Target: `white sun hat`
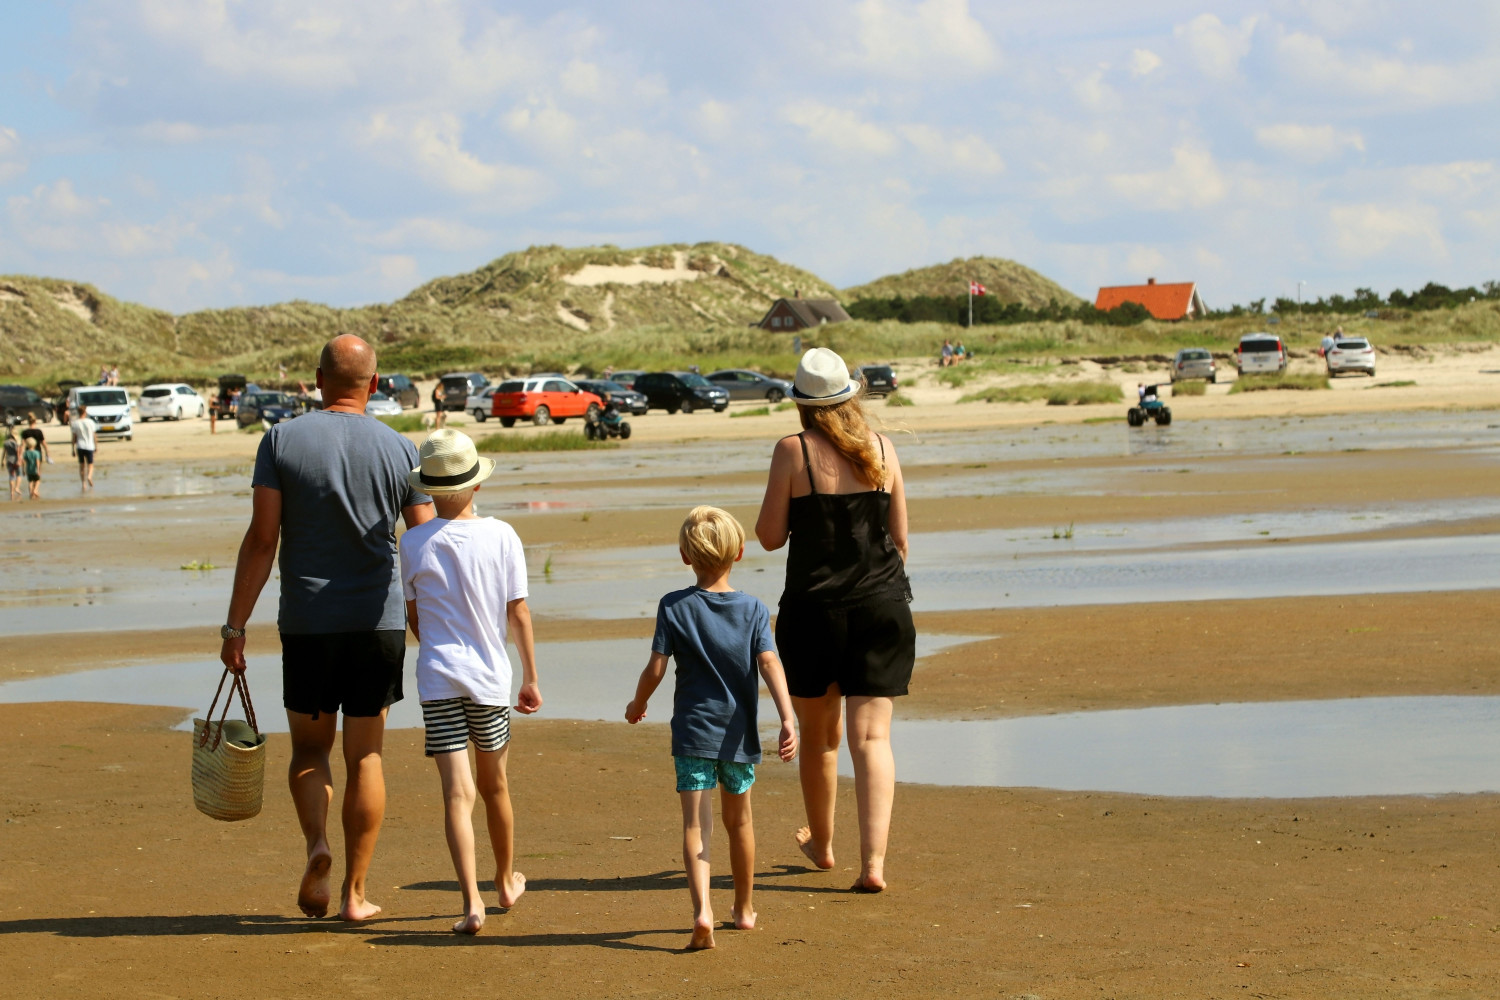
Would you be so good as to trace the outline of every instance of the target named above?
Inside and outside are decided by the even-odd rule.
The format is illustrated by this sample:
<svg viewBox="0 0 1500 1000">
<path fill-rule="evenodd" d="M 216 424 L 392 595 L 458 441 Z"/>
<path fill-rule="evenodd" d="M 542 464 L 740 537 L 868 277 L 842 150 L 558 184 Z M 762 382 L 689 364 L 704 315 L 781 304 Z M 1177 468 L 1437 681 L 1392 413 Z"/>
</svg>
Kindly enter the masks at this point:
<svg viewBox="0 0 1500 1000">
<path fill-rule="evenodd" d="M 496 463 L 492 459 L 480 457 L 472 440 L 463 432 L 446 428 L 434 431 L 421 446 L 420 453 L 421 464 L 407 475 L 412 486 L 428 495 L 456 493 L 469 488 L 488 478 L 494 471 Z"/>
<path fill-rule="evenodd" d="M 828 406 L 844 402 L 855 397 L 860 383 L 851 377 L 847 365 L 837 353 L 828 348 L 812 348 L 805 352 L 799 363 L 791 394 L 792 398 L 797 404 L 805 406 Z"/>
</svg>

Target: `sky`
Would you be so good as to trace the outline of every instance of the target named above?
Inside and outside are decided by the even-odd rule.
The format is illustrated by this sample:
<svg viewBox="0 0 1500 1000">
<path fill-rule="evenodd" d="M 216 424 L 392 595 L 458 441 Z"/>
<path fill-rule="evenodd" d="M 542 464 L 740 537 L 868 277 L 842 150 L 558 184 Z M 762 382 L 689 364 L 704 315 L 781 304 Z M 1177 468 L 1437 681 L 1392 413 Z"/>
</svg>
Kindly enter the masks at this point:
<svg viewBox="0 0 1500 1000">
<path fill-rule="evenodd" d="M 1500 5 L 1491 0 L 1274 0 L 1258 3 L 929 0 L 769 0 L 700 4 L 654 0 L 589 4 L 434 0 L 0 0 L 0 271 L 87 280 L 114 296 L 176 311 L 303 298 L 341 306 L 390 301 L 433 277 L 467 271 L 526 245 L 730 241 L 808 269 L 840 287 L 976 253 L 1017 259 L 1088 299 L 1100 285 L 1193 280 L 1211 308 L 1253 300 L 1500 280 Z"/>
</svg>

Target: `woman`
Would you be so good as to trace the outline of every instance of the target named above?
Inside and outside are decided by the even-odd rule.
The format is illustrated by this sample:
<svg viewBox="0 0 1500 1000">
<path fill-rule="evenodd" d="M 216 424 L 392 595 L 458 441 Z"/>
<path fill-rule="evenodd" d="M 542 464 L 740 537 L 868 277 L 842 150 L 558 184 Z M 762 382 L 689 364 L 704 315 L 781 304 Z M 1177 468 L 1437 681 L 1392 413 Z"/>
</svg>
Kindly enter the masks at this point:
<svg viewBox="0 0 1500 1000">
<path fill-rule="evenodd" d="M 775 631 L 802 737 L 799 770 L 808 824 L 796 834 L 801 850 L 819 869 L 832 869 L 838 754 L 846 701 L 851 755 L 854 763 L 861 848 L 861 874 L 852 889 L 877 893 L 886 887 L 883 870 L 895 784 L 894 760 L 888 739 L 895 697 L 906 694 L 914 660 L 915 632 L 909 608 L 910 590 L 904 567 L 907 549 L 907 515 L 901 470 L 891 441 L 869 429 L 856 383 L 842 359 L 831 350 L 815 347 L 802 356 L 792 390 L 804 431 L 779 441 L 775 449 L 755 534 L 768 551 L 790 543 L 785 586 Z"/>
</svg>

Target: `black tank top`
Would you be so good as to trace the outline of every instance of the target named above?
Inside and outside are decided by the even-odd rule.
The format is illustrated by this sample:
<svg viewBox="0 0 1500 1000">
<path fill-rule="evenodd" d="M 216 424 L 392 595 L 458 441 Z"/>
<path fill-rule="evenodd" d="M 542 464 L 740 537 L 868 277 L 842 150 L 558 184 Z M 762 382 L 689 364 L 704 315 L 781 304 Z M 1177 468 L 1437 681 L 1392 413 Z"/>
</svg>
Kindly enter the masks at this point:
<svg viewBox="0 0 1500 1000">
<path fill-rule="evenodd" d="M 899 598 L 909 602 L 912 598 L 904 564 L 889 532 L 890 494 L 881 486 L 871 491 L 847 494 L 824 494 L 817 492 L 804 437 L 799 433 L 811 494 L 790 499 L 788 518 L 790 536 L 785 587 L 780 604 L 785 605 L 790 600 L 831 605 L 848 605 L 872 598 Z"/>
</svg>

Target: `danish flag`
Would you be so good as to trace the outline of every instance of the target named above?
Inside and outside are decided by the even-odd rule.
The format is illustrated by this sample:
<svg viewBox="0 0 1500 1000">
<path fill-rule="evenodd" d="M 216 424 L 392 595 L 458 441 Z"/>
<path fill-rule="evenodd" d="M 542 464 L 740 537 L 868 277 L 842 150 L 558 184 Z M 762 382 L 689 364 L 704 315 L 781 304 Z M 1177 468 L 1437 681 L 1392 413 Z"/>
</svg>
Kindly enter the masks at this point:
<svg viewBox="0 0 1500 1000">
<path fill-rule="evenodd" d="M 982 296 L 986 294 L 986 289 L 984 285 L 976 281 L 971 280 L 969 288 L 970 295 L 977 295 Z"/>
</svg>

